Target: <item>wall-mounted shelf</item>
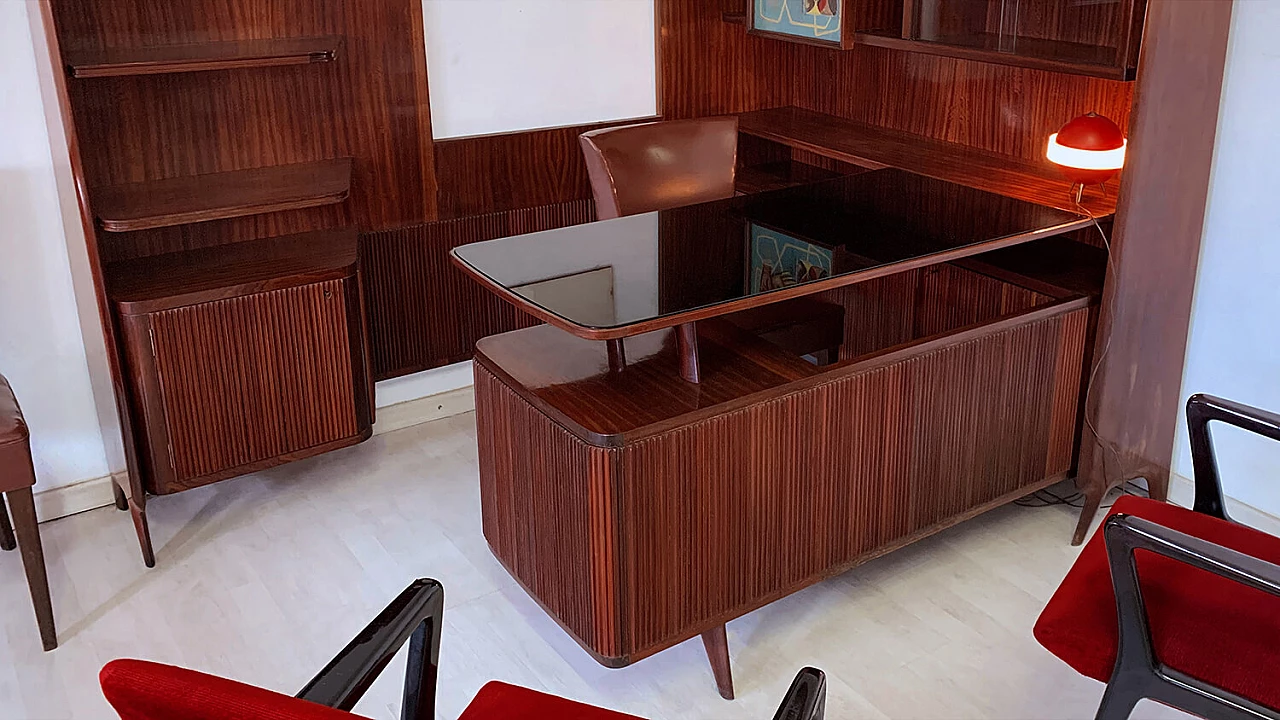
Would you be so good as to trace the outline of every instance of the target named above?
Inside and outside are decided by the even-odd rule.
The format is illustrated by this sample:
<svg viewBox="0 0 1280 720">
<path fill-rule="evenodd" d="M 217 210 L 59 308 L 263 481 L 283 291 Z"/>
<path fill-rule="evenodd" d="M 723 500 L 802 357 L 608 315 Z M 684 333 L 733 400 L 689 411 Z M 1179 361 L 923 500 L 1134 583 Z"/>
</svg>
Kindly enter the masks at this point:
<svg viewBox="0 0 1280 720">
<path fill-rule="evenodd" d="M 322 161 L 191 176 L 100 188 L 91 193 L 94 211 L 103 228 L 110 232 L 125 232 L 318 206 L 342 202 L 349 195 L 352 165 L 350 157 Z"/>
<path fill-rule="evenodd" d="M 340 278 L 353 274 L 357 261 L 358 232 L 353 227 L 289 235 L 132 259 L 108 264 L 104 272 L 108 296 L 122 315 L 135 315 Z"/>
<path fill-rule="evenodd" d="M 117 48 L 67 53 L 67 69 L 74 78 L 87 78 L 142 75 L 308 64 L 333 61 L 342 39 L 336 37 L 292 38 L 214 42 L 132 48 Z"/>
<path fill-rule="evenodd" d="M 1074 210 L 1071 182 L 1061 178 L 1047 161 L 1041 164 L 871 125 L 794 107 L 783 107 L 739 114 L 739 132 L 869 169 L 895 167 L 919 174 L 1049 206 Z M 1092 187 L 1081 204 L 1098 218 L 1115 214 L 1118 182 L 1106 184 L 1105 194 Z"/>
<path fill-rule="evenodd" d="M 1022 67 L 1120 80 L 1133 80 L 1134 69 L 1115 65 L 1116 48 L 1070 42 L 1018 37 L 1009 50 L 1009 42 L 992 33 L 980 33 L 950 36 L 932 40 L 908 39 L 893 31 L 858 32 L 857 41 L 863 44 L 920 53 Z"/>
</svg>

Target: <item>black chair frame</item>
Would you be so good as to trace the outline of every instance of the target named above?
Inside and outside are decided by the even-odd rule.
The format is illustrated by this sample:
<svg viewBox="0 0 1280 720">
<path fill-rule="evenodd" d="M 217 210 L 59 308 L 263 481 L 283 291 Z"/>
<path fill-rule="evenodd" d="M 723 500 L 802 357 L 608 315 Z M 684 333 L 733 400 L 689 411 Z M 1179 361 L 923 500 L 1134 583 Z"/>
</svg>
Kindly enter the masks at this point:
<svg viewBox="0 0 1280 720">
<path fill-rule="evenodd" d="M 437 580 L 417 579 L 396 598 L 299 692 L 296 697 L 344 711 L 351 711 L 407 640 L 409 648 L 401 714 L 402 720 L 430 720 L 434 717 L 444 604 L 444 588 Z M 826 694 L 825 675 L 818 669 L 806 667 L 798 673 L 773 720 L 824 720 Z"/>
<path fill-rule="evenodd" d="M 1228 720 L 1280 720 L 1279 712 L 1165 666 L 1155 655 L 1140 586 L 1135 551 L 1144 549 L 1280 597 L 1280 566 L 1133 516 L 1118 514 L 1108 519 L 1103 529 L 1119 620 L 1118 658 L 1096 716 L 1100 720 L 1124 720 L 1141 699 L 1151 699 L 1206 718 Z M 1280 415 L 1209 395 L 1198 394 L 1191 397 L 1186 408 L 1195 479 L 1194 510 L 1228 522 L 1217 464 L 1208 427 L 1211 421 L 1223 422 L 1280 441 Z"/>
</svg>

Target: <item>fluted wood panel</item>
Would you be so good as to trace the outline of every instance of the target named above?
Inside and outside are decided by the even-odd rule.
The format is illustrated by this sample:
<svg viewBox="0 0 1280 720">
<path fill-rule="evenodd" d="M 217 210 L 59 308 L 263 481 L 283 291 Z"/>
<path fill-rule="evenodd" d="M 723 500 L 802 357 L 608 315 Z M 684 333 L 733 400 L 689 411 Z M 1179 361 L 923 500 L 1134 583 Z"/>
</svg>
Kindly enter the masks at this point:
<svg viewBox="0 0 1280 720">
<path fill-rule="evenodd" d="M 483 532 L 495 554 L 534 597 L 583 644 L 602 657 L 617 657 L 623 653 L 616 603 L 619 599 L 617 525 L 618 451 L 589 446 L 537 412 L 478 362 L 475 366 L 478 434 L 486 440 L 479 445 Z"/>
<path fill-rule="evenodd" d="M 1078 305 L 952 344 L 932 345 L 829 370 L 827 382 L 797 381 L 737 410 L 706 416 L 623 445 L 615 459 L 560 427 L 506 384 L 482 360 L 475 367 L 485 533 L 496 555 L 542 605 L 603 664 L 625 665 L 851 566 L 1065 476 L 1070 467 L 1089 310 Z M 556 545 L 540 538 L 547 533 L 557 536 Z"/>
<path fill-rule="evenodd" d="M 625 481 L 618 527 L 628 562 L 623 600 L 631 650 L 642 657 L 848 566 L 866 556 L 996 500 L 1068 472 L 1069 461 L 1047 468 L 1048 449 L 1073 439 L 1075 411 L 1052 402 L 1059 387 L 1069 395 L 1077 391 L 1083 362 L 1072 334 L 1083 336 L 1083 324 L 1057 317 L 864 372 L 637 443 L 623 450 L 622 471 Z M 1074 365 L 1074 371 L 1058 375 L 1059 363 Z M 1070 363 L 1059 357 L 1076 349 Z"/>
<path fill-rule="evenodd" d="M 456 269 L 448 259 L 450 249 L 468 243 L 594 221 L 594 203 L 587 199 L 559 204 L 456 219 L 367 234 L 361 237 L 362 268 L 369 306 L 371 348 L 375 378 L 384 379 L 470 358 L 476 340 L 485 336 L 532 325 L 538 322 L 487 291 Z"/>
<path fill-rule="evenodd" d="M 171 473 L 156 472 L 157 492 L 169 492 L 202 483 L 200 479 L 360 434 L 357 393 L 363 393 L 364 379 L 353 374 L 347 296 L 357 288 L 346 280 L 335 280 L 158 312 L 151 316 L 151 340 L 171 468 Z"/>
</svg>

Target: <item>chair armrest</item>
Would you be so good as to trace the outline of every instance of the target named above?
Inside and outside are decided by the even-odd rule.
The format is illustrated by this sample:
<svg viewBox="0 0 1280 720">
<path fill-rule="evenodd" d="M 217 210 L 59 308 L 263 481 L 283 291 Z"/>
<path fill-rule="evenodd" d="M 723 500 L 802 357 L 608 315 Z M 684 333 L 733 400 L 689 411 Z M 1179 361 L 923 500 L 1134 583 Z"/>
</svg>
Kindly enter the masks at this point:
<svg viewBox="0 0 1280 720">
<path fill-rule="evenodd" d="M 825 675 L 822 671 L 812 667 L 805 667 L 796 676 L 774 717 L 774 720 L 823 720 L 825 713 L 825 700 L 826 696 Z"/>
<path fill-rule="evenodd" d="M 1193 510 L 1223 519 L 1229 519 L 1225 511 L 1220 477 L 1208 427 L 1209 421 L 1219 421 L 1280 441 L 1280 415 L 1236 402 L 1205 394 L 1194 394 L 1187 401 L 1186 411 L 1195 479 L 1195 497 Z"/>
<path fill-rule="evenodd" d="M 1119 571 L 1137 580 L 1137 566 L 1132 551 L 1139 549 L 1151 551 L 1271 594 L 1280 596 L 1280 566 L 1135 516 L 1119 514 L 1111 517 L 1106 523 L 1105 538 L 1113 580 Z"/>
<path fill-rule="evenodd" d="M 298 693 L 296 697 L 348 712 L 356 704 L 407 640 L 410 644 L 401 716 L 405 720 L 427 720 L 434 716 L 434 704 L 445 593 L 441 584 L 433 579 L 417 579 L 394 600 Z"/>
</svg>

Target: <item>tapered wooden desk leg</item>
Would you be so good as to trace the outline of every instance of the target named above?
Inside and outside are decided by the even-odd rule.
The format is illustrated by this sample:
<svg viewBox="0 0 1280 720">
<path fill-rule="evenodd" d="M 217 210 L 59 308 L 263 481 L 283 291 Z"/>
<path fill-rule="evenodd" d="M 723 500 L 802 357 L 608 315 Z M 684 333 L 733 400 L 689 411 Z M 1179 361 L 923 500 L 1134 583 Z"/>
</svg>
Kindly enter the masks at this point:
<svg viewBox="0 0 1280 720">
<path fill-rule="evenodd" d="M 155 557 L 151 539 L 145 506 L 145 496 L 138 497 L 136 496 L 129 499 L 129 507 L 139 542 L 145 566 L 151 568 L 155 566 Z"/>
<path fill-rule="evenodd" d="M 625 368 L 626 364 L 625 348 L 623 339 L 614 339 L 606 341 L 609 368 L 611 372 L 619 372 Z"/>
<path fill-rule="evenodd" d="M 731 672 L 730 659 L 725 624 L 702 633 L 701 637 L 713 672 L 719 693 L 725 699 L 734 700 L 734 690 Z"/>
<path fill-rule="evenodd" d="M 57 648 L 57 640 L 47 575 L 31 488 L 27 487 L 7 493 L 13 513 L 13 521 L 44 650 L 48 651 Z"/>
<path fill-rule="evenodd" d="M 115 507 L 119 510 L 124 511 L 129 509 L 128 498 L 121 486 L 113 480 L 112 485 L 114 496 Z"/>
<path fill-rule="evenodd" d="M 0 550 L 11 551 L 15 549 L 16 545 L 12 527 L 2 498 L 0 498 Z"/>
<path fill-rule="evenodd" d="M 697 340 L 696 323 L 691 322 L 677 326 L 676 331 L 681 377 L 688 382 L 695 383 L 700 383 L 700 371 Z"/>
</svg>

